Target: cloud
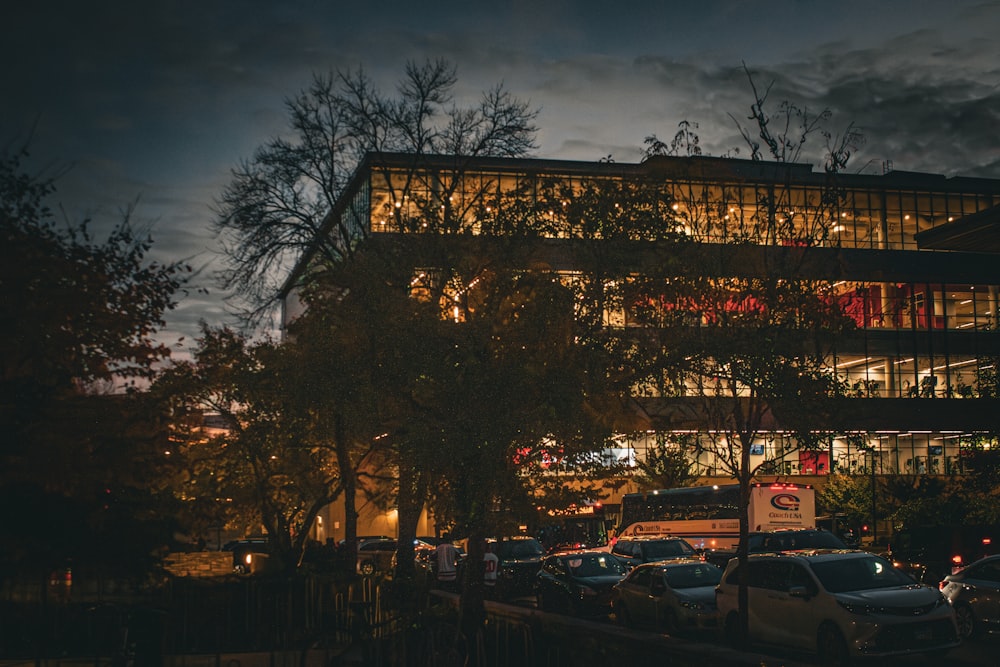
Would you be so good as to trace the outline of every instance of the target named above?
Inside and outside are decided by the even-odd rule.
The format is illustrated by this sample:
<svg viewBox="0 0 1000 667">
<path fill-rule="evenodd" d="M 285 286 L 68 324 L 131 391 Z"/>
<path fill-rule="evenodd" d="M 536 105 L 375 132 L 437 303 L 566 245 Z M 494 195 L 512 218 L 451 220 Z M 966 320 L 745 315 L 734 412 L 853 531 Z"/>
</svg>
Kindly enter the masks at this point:
<svg viewBox="0 0 1000 667">
<path fill-rule="evenodd" d="M 214 282 L 219 249 L 211 230 L 212 203 L 229 178 L 229 170 L 262 143 L 287 131 L 283 101 L 309 84 L 313 73 L 361 66 L 389 93 L 409 60 L 443 57 L 458 66 L 457 102 L 474 103 L 482 91 L 501 81 L 511 93 L 539 108 L 539 158 L 595 160 L 611 155 L 617 162 L 638 161 L 647 135 L 669 140 L 682 120 L 695 122 L 705 151 L 718 156 L 738 147 L 748 156 L 735 122 L 744 122 L 752 95 L 740 62 L 746 62 L 762 90 L 774 82 L 768 102 L 790 101 L 816 112 L 831 109 L 830 129 L 836 133 L 852 122 L 864 129 L 868 141 L 851 162 L 859 170 L 891 160 L 896 169 L 1000 177 L 1000 75 L 999 4 L 992 1 L 844 0 L 834 6 L 783 0 L 762 4 L 736 0 L 678 5 L 674 3 L 516 0 L 492 5 L 453 1 L 423 4 L 391 0 L 375 4 L 255 0 L 135 2 L 108 0 L 100 3 L 14 3 L 0 28 L 0 58 L 12 65 L 0 69 L 0 114 L 14 136 L 39 123 L 33 148 L 40 162 L 76 163 L 60 184 L 59 195 L 73 218 L 93 214 L 96 224 L 111 224 L 130 203 L 138 201 L 135 215 L 150 225 L 157 260 L 186 259 L 200 268 L 193 293 L 169 317 L 169 335 L 197 336 L 197 320 L 226 321 L 225 296 Z M 821 163 L 822 143 L 814 142 L 808 161 Z"/>
</svg>

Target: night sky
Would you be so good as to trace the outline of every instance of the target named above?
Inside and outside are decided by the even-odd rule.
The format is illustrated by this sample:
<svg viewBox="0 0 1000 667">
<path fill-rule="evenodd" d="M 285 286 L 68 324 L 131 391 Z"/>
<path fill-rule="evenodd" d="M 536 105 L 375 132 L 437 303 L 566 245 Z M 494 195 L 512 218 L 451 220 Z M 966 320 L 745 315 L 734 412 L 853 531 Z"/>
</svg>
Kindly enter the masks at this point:
<svg viewBox="0 0 1000 667">
<path fill-rule="evenodd" d="M 218 247 L 210 231 L 213 202 L 229 178 L 229 170 L 262 143 L 286 130 L 283 101 L 308 85 L 314 72 L 361 67 L 389 93 L 410 59 L 444 58 L 458 67 L 457 100 L 471 103 L 496 82 L 539 109 L 538 158 L 637 161 L 647 135 L 670 139 L 682 119 L 696 123 L 705 153 L 718 156 L 737 146 L 748 155 L 729 113 L 744 120 L 751 98 L 741 63 L 745 62 L 761 85 L 774 81 L 771 101 L 791 100 L 816 112 L 828 106 L 834 113 L 830 128 L 838 131 L 852 122 L 862 128 L 868 140 L 849 166 L 851 172 L 880 173 L 886 159 L 898 170 L 1000 178 L 1000 2 L 895 0 L 683 2 L 414 2 L 260 1 L 246 0 L 53 2 L 39 1 L 5 8 L 0 26 L 0 138 L 6 146 L 31 134 L 32 168 L 73 165 L 58 182 L 59 198 L 70 221 L 92 216 L 97 230 L 120 218 L 119 211 L 138 200 L 134 221 L 151 230 L 158 260 L 189 259 L 203 270 L 196 281 L 212 293 L 186 297 L 170 316 L 164 342 L 196 336 L 199 318 L 216 325 L 231 322 L 212 276 Z"/>
</svg>

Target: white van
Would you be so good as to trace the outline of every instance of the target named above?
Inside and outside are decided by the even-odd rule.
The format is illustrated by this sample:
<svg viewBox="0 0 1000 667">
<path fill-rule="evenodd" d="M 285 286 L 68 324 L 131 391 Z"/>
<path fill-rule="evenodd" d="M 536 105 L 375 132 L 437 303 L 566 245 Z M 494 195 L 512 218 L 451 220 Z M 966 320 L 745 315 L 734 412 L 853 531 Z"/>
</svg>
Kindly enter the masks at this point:
<svg viewBox="0 0 1000 667">
<path fill-rule="evenodd" d="M 751 643 L 815 652 L 831 665 L 847 665 L 853 658 L 929 654 L 939 658 L 960 643 L 953 609 L 938 590 L 918 583 L 883 558 L 868 552 L 848 550 L 816 550 L 791 553 L 772 553 L 752 555 L 748 558 L 748 605 L 749 639 Z M 716 600 L 721 624 L 731 644 L 741 646 L 741 627 L 738 606 L 738 560 L 732 559 L 727 566 L 721 582 L 716 588 Z"/>
</svg>

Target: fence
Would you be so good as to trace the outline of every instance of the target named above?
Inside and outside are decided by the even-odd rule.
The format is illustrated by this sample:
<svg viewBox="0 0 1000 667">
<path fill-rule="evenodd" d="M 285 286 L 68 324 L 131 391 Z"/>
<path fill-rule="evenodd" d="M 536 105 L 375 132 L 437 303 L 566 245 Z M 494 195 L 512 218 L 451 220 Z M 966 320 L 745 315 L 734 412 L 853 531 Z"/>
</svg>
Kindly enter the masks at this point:
<svg viewBox="0 0 1000 667">
<path fill-rule="evenodd" d="M 696 643 L 538 611 L 534 608 L 488 602 L 486 630 L 471 647 L 458 641 L 457 596 L 413 589 L 405 601 L 406 613 L 398 613 L 399 593 L 390 582 L 364 578 L 348 583 L 312 576 L 286 580 L 234 576 L 219 580 L 189 578 L 172 580 L 154 595 L 128 605 L 118 602 L 0 603 L 0 658 L 17 658 L 40 667 L 151 665 L 155 667 L 325 667 L 335 665 L 363 665 L 367 667 L 448 667 L 466 664 L 467 657 L 486 667 L 581 667 L 639 661 L 681 667 L 700 665 L 794 665 L 786 659 L 779 662 L 760 656 L 738 654 L 707 643 Z"/>
</svg>

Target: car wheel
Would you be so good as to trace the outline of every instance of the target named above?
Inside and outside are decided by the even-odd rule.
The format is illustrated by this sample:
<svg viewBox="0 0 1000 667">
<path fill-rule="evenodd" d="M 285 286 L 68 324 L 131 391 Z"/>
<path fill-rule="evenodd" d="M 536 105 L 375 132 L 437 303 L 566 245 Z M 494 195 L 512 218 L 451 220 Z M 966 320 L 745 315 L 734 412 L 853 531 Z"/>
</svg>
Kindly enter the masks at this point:
<svg viewBox="0 0 1000 667">
<path fill-rule="evenodd" d="M 374 574 L 376 569 L 373 561 L 368 560 L 361 562 L 360 569 L 361 573 L 366 576 L 370 576 Z"/>
<path fill-rule="evenodd" d="M 970 605 L 963 604 L 955 607 L 955 614 L 959 637 L 965 639 L 973 638 L 977 633 L 977 623 Z"/>
<path fill-rule="evenodd" d="M 725 619 L 724 628 L 724 634 L 727 644 L 731 647 L 737 649 L 744 649 L 746 643 L 744 639 L 739 614 L 734 612 L 729 614 Z"/>
<path fill-rule="evenodd" d="M 845 667 L 850 664 L 850 658 L 846 642 L 838 629 L 830 625 L 825 625 L 819 629 L 817 641 L 817 652 L 823 664 L 829 667 Z"/>
</svg>

